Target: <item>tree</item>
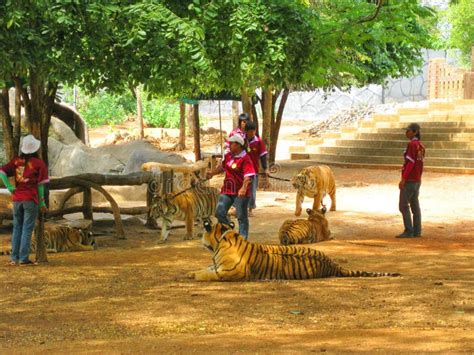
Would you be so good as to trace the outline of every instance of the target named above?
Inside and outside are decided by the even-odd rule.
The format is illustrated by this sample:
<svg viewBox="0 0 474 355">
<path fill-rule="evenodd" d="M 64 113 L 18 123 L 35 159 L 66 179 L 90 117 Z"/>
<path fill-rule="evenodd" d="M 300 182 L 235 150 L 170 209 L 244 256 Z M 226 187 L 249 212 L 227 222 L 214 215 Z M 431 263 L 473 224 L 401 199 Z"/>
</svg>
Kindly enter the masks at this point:
<svg viewBox="0 0 474 355">
<path fill-rule="evenodd" d="M 461 50 L 461 60 L 463 64 L 468 65 L 471 63 L 471 51 L 474 44 L 474 2 L 471 0 L 459 0 L 451 2 L 448 12 L 448 19 L 452 27 L 448 43 L 451 48 L 456 48 Z"/>
<path fill-rule="evenodd" d="M 161 2 L 150 0 L 137 3 L 115 0 L 86 2 L 62 0 L 40 0 L 32 2 L 18 2 L 12 1 L 0 2 L 0 84 L 2 94 L 0 98 L 0 118 L 4 127 L 5 143 L 10 158 L 16 149 L 13 143 L 13 126 L 7 99 L 8 88 L 14 86 L 20 92 L 29 131 L 42 141 L 42 157 L 48 163 L 47 151 L 48 133 L 52 110 L 59 83 L 76 84 L 91 92 L 104 88 L 111 91 L 123 91 L 143 84 L 147 92 L 173 94 L 191 88 L 204 77 L 212 78 L 207 59 L 203 56 L 199 26 L 178 17 Z"/>
<path fill-rule="evenodd" d="M 217 72 L 221 88 L 242 93 L 244 110 L 251 110 L 254 117 L 257 110 L 250 108 L 250 103 L 260 102 L 263 119 L 262 136 L 269 147 L 270 162 L 274 162 L 281 120 L 289 93 L 293 90 L 329 89 L 333 87 L 347 88 L 372 83 L 382 83 L 388 76 L 397 77 L 411 74 L 421 62 L 421 49 L 429 46 L 431 24 L 427 19 L 433 15 L 432 10 L 419 5 L 417 0 L 383 1 L 353 1 L 345 0 L 335 1 L 255 0 L 216 0 L 212 1 L 198 1 L 200 6 L 190 6 L 191 15 L 200 19 L 205 31 L 205 50 Z M 257 88 L 261 88 L 261 96 L 255 94 Z"/>
</svg>

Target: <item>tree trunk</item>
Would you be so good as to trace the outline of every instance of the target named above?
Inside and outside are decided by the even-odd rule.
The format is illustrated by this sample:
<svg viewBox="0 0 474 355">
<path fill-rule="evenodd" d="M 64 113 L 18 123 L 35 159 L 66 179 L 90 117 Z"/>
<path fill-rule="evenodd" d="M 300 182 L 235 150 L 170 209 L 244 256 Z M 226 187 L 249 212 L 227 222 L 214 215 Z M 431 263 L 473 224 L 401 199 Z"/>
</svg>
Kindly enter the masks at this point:
<svg viewBox="0 0 474 355">
<path fill-rule="evenodd" d="M 192 130 L 194 126 L 194 109 L 193 105 L 188 105 L 187 125 L 188 129 L 187 136 L 193 136 L 193 132 Z"/>
<path fill-rule="evenodd" d="M 262 109 L 262 130 L 261 135 L 263 140 L 267 147 L 271 147 L 271 132 L 272 126 L 271 128 L 272 118 L 272 107 L 273 93 L 271 87 L 267 87 L 262 89 L 262 102 L 263 100 Z"/>
<path fill-rule="evenodd" d="M 274 165 L 276 157 L 276 150 L 281 123 L 285 106 L 288 98 L 289 93 L 289 89 L 285 88 L 283 91 L 278 109 L 275 119 L 272 125 L 271 134 L 270 140 L 271 142 L 269 153 L 269 163 Z"/>
<path fill-rule="evenodd" d="M 234 128 L 238 126 L 239 107 L 239 102 L 237 101 L 232 101 L 232 127 Z"/>
<path fill-rule="evenodd" d="M 7 160 L 11 160 L 14 156 L 13 133 L 13 129 L 11 117 L 9 107 L 9 92 L 8 87 L 4 87 L 0 94 L 0 118 L 2 122 L 3 133 L 4 139 L 4 147 Z"/>
<path fill-rule="evenodd" d="M 242 107 L 243 113 L 247 113 L 252 119 L 252 105 L 251 98 L 248 94 L 245 89 L 241 89 Z"/>
<path fill-rule="evenodd" d="M 142 141 L 144 138 L 144 131 L 143 112 L 143 107 L 142 102 L 141 91 L 140 86 L 137 86 L 136 89 L 137 109 L 137 117 L 139 124 L 139 137 Z"/>
<path fill-rule="evenodd" d="M 15 82 L 15 115 L 13 127 L 13 146 L 15 155 L 19 154 L 20 145 L 21 131 L 21 101 L 22 103 L 21 96 L 21 88 L 19 87 L 19 83 Z"/>
<path fill-rule="evenodd" d="M 180 127 L 179 137 L 178 150 L 183 150 L 187 147 L 185 147 L 186 131 L 186 107 L 185 103 L 181 102 L 180 103 L 180 122 L 179 129 Z"/>
<path fill-rule="evenodd" d="M 199 114 L 199 104 L 195 104 L 194 106 L 193 104 L 193 126 L 194 142 L 194 146 L 195 160 L 196 162 L 200 160 L 201 160 L 200 139 L 200 135 Z"/>
</svg>

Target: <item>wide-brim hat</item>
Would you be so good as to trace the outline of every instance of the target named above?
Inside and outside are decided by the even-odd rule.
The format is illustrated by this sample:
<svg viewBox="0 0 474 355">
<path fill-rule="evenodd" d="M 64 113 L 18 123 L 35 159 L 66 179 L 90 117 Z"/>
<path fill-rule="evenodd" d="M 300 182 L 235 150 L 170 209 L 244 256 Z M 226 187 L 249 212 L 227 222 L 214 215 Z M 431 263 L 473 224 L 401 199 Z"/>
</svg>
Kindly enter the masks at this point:
<svg viewBox="0 0 474 355">
<path fill-rule="evenodd" d="M 238 143 L 242 146 L 244 146 L 245 143 L 243 138 L 239 135 L 237 134 L 233 136 L 228 139 L 229 144 L 230 143 L 234 142 Z"/>
<path fill-rule="evenodd" d="M 24 137 L 23 137 L 20 150 L 24 154 L 30 154 L 34 153 L 38 151 L 41 145 L 41 142 L 32 135 L 28 135 Z"/>
</svg>

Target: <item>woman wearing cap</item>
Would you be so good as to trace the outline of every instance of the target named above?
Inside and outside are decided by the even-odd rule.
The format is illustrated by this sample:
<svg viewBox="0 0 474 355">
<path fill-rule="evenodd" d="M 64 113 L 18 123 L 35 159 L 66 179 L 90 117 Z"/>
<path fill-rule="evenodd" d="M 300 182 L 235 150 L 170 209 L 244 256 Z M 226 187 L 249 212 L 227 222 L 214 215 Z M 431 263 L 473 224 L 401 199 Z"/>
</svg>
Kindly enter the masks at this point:
<svg viewBox="0 0 474 355">
<path fill-rule="evenodd" d="M 235 203 L 239 228 L 239 232 L 246 240 L 248 237 L 249 226 L 248 213 L 248 206 L 251 193 L 250 188 L 252 180 L 256 173 L 251 159 L 244 149 L 244 140 L 241 136 L 237 134 L 228 139 L 230 151 L 224 157 L 222 164 L 213 171 L 207 173 L 207 180 L 213 176 L 225 171 L 225 177 L 216 210 L 216 216 L 219 223 L 230 224 L 227 215 L 230 208 Z"/>
<path fill-rule="evenodd" d="M 249 116 L 247 113 L 243 113 L 239 115 L 238 122 L 238 127 L 234 128 L 230 134 L 229 133 L 229 138 L 235 136 L 233 135 L 238 135 L 242 137 L 244 141 L 245 144 L 246 140 L 246 133 L 245 129 L 246 125 L 250 120 Z M 229 142 L 228 139 L 225 143 L 225 153 L 229 153 Z"/>
<path fill-rule="evenodd" d="M 399 205 L 399 209 L 402 214 L 405 229 L 403 233 L 397 236 L 399 238 L 421 237 L 421 213 L 418 196 L 421 184 L 421 178 L 423 170 L 423 161 L 425 154 L 425 148 L 421 142 L 420 125 L 413 123 L 405 128 L 406 136 L 410 141 L 404 154 L 404 164 L 402 170 L 402 177 L 399 186 L 400 192 Z"/>
<path fill-rule="evenodd" d="M 13 205 L 13 223 L 12 246 L 11 260 L 10 265 L 31 265 L 35 264 L 29 258 L 31 238 L 37 216 L 40 208 L 43 213 L 46 209 L 44 198 L 44 184 L 49 181 L 47 168 L 43 161 L 39 159 L 37 153 L 41 144 L 34 136 L 28 135 L 23 138 L 20 151 L 20 156 L 13 159 L 5 165 L 0 168 L 0 178 L 12 195 Z M 8 177 L 15 176 L 15 187 L 11 186 Z"/>
</svg>

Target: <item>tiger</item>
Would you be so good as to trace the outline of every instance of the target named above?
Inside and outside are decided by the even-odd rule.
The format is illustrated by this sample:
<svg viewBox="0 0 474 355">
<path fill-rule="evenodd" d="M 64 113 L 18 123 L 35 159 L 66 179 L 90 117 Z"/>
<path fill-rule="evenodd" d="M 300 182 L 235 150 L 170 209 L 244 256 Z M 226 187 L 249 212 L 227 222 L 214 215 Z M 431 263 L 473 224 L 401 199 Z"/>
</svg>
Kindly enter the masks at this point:
<svg viewBox="0 0 474 355">
<path fill-rule="evenodd" d="M 302 204 L 305 196 L 314 198 L 312 210 L 319 210 L 322 203 L 323 197 L 327 194 L 329 194 L 331 199 L 331 206 L 330 211 L 336 211 L 336 189 L 335 178 L 331 168 L 325 165 L 318 166 L 311 166 L 304 168 L 290 180 L 294 188 L 297 189 L 295 215 L 300 217 L 302 210 Z"/>
<path fill-rule="evenodd" d="M 186 225 L 186 233 L 184 239 L 187 240 L 193 239 L 193 227 L 195 219 L 202 219 L 211 217 L 215 214 L 217 203 L 219 196 L 219 190 L 215 188 L 199 185 L 195 185 L 193 188 L 183 193 L 171 194 L 166 194 L 163 198 L 156 194 L 153 198 L 150 210 L 150 215 L 153 219 L 157 219 L 161 218 L 162 222 L 161 231 L 161 238 L 160 242 L 166 242 L 168 238 L 170 226 L 174 220 L 178 220 L 185 221 Z"/>
<path fill-rule="evenodd" d="M 213 226 L 210 220 L 205 220 L 204 225 L 206 231 L 203 235 L 202 241 L 204 246 L 213 254 L 213 267 L 188 273 L 186 277 L 199 281 L 241 281 L 264 280 L 297 280 L 332 277 L 365 277 L 400 276 L 400 273 L 384 273 L 348 270 L 343 268 L 323 253 L 317 250 L 301 246 L 289 246 L 267 245 L 249 242 L 233 230 L 233 226 L 219 223 Z"/>
<path fill-rule="evenodd" d="M 97 249 L 97 245 L 92 233 L 89 231 L 80 230 L 69 226 L 55 225 L 50 225 L 46 224 L 44 228 L 43 240 L 47 253 L 69 252 L 80 251 L 89 251 Z M 35 253 L 37 248 L 37 242 L 36 233 L 33 233 L 30 248 L 30 253 Z M 11 255 L 11 249 L 6 251 L 1 251 L 0 255 Z"/>
<path fill-rule="evenodd" d="M 308 219 L 288 220 L 283 223 L 279 230 L 279 236 L 280 244 L 284 245 L 297 244 L 304 244 L 320 242 L 332 239 L 334 239 L 330 237 L 331 233 L 328 226 L 328 222 L 324 215 L 325 209 L 320 212 L 308 208 L 306 211 L 308 215 Z"/>
</svg>

